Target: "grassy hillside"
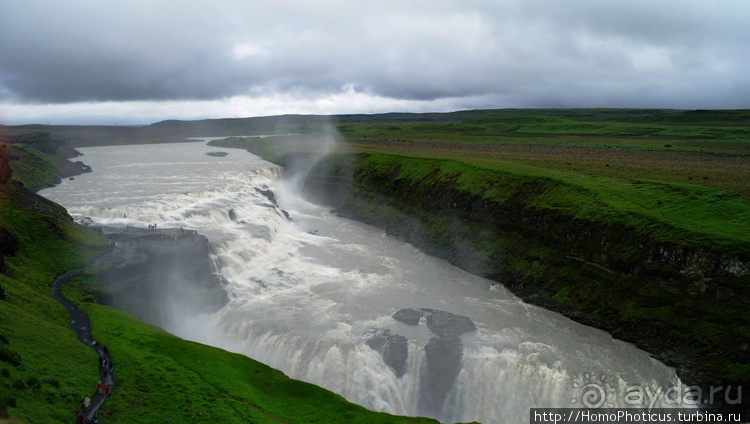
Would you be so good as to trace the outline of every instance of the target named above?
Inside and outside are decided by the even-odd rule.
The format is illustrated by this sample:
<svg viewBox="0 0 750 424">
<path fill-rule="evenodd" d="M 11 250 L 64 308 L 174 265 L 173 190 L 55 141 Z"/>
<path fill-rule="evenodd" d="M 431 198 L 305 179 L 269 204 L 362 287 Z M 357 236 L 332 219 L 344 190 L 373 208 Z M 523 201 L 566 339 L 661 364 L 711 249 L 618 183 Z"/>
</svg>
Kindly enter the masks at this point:
<svg viewBox="0 0 750 424">
<path fill-rule="evenodd" d="M 15 180 L 22 183 L 25 187 L 33 191 L 52 186 L 59 183 L 62 172 L 57 164 L 47 155 L 35 148 L 26 145 L 18 144 L 10 145 L 9 153 L 16 158 L 11 163 Z"/>
<path fill-rule="evenodd" d="M 106 248 L 104 241 L 95 234 L 73 224 L 62 208 L 35 195 L 24 188 L 12 184 L 0 188 L 0 227 L 6 247 L 2 253 L 4 269 L 0 274 L 0 285 L 5 289 L 6 299 L 0 302 L 0 419 L 12 418 L 11 422 L 71 422 L 75 410 L 95 385 L 98 378 L 96 367 L 97 356 L 93 350 L 82 345 L 70 329 L 70 318 L 65 309 L 50 297 L 50 284 L 57 275 L 67 270 L 83 266 Z"/>
<path fill-rule="evenodd" d="M 7 146 L 7 155 L 10 159 L 10 165 L 13 170 L 15 180 L 22 183 L 27 188 L 34 191 L 57 184 L 62 178 L 77 175 L 91 170 L 80 161 L 72 162 L 68 159 L 78 156 L 78 152 L 66 144 L 66 137 L 58 135 L 53 135 L 48 131 L 32 131 L 0 126 L 0 144 Z"/>
<path fill-rule="evenodd" d="M 165 422 L 198 423 L 204 422 L 239 423 L 253 422 L 262 423 L 426 423 L 435 421 L 419 418 L 397 417 L 386 414 L 373 412 L 347 402 L 343 398 L 311 384 L 290 379 L 280 372 L 244 356 L 230 353 L 211 347 L 178 339 L 158 328 L 143 323 L 126 314 L 103 305 L 91 303 L 90 289 L 97 287 L 85 274 L 66 289 L 65 295 L 79 300 L 82 308 L 90 314 L 95 339 L 107 343 L 112 353 L 119 387 L 99 417 L 108 423 L 142 423 Z"/>
</svg>

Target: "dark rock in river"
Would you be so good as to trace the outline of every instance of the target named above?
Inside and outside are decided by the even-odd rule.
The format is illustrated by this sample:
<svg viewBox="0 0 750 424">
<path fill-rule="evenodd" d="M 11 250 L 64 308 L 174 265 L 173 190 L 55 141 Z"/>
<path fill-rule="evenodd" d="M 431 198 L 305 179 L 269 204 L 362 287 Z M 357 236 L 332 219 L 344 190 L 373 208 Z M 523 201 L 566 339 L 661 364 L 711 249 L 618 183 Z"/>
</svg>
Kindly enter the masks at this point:
<svg viewBox="0 0 750 424">
<path fill-rule="evenodd" d="M 419 398 L 417 406 L 417 412 L 422 415 L 435 417 L 439 416 L 449 392 L 455 383 L 461 367 L 461 359 L 463 355 L 463 347 L 459 336 L 477 329 L 472 320 L 468 317 L 428 308 L 415 309 L 405 308 L 393 314 L 393 319 L 408 325 L 417 325 L 424 318 L 428 329 L 438 337 L 431 338 L 425 349 L 425 360 L 419 373 Z M 390 333 L 386 332 L 378 338 L 374 337 L 367 342 L 371 348 L 370 341 L 374 344 L 386 339 Z"/>
<path fill-rule="evenodd" d="M 384 362 L 393 370 L 397 377 L 401 377 L 405 374 L 408 355 L 408 339 L 403 336 L 391 333 L 387 329 L 374 335 L 366 342 L 369 347 L 379 352 L 383 358 Z"/>
<path fill-rule="evenodd" d="M 396 320 L 409 325 L 416 325 L 420 323 L 421 318 L 425 317 L 426 323 L 431 332 L 440 337 L 456 337 L 468 332 L 476 331 L 476 327 L 470 318 L 438 310 L 426 308 L 422 308 L 418 310 L 408 308 L 397 311 L 392 317 Z"/>
<path fill-rule="evenodd" d="M 410 325 L 418 325 L 423 317 L 430 331 L 437 336 L 431 338 L 425 349 L 425 356 L 426 360 L 422 365 L 419 375 L 420 396 L 418 400 L 418 413 L 427 416 L 439 416 L 449 392 L 454 385 L 459 372 L 463 353 L 463 348 L 459 336 L 465 333 L 476 331 L 476 326 L 470 318 L 443 311 L 426 308 L 417 309 L 406 308 L 398 311 L 392 316 L 395 320 Z M 380 339 L 372 338 L 373 343 L 377 343 L 391 333 L 384 332 Z"/>
<path fill-rule="evenodd" d="M 216 152 L 207 152 L 206 155 L 214 157 L 224 157 L 228 155 L 229 154 L 228 152 L 218 151 Z"/>
<path fill-rule="evenodd" d="M 418 402 L 418 414 L 429 416 L 439 415 L 445 404 L 448 393 L 453 386 L 460 370 L 462 355 L 462 345 L 459 337 L 433 337 L 425 347 L 426 361 L 420 373 L 420 396 Z"/>
<path fill-rule="evenodd" d="M 264 190 L 257 187 L 254 189 L 259 193 L 264 196 L 272 203 L 277 206 L 277 200 L 273 191 L 271 190 Z"/>
<path fill-rule="evenodd" d="M 90 227 L 95 225 L 94 221 L 89 217 L 79 217 L 75 219 L 77 223 L 86 227 Z"/>
<path fill-rule="evenodd" d="M 404 323 L 410 325 L 415 325 L 419 324 L 420 319 L 426 314 L 422 311 L 415 310 L 408 308 L 406 309 L 402 309 L 396 312 L 392 317 L 396 320 Z"/>
<path fill-rule="evenodd" d="M 78 174 L 83 173 L 87 173 L 92 172 L 92 168 L 81 161 L 77 161 L 73 163 L 75 167 Z"/>
<path fill-rule="evenodd" d="M 426 313 L 426 323 L 429 329 L 435 334 L 441 337 L 457 337 L 468 332 L 476 331 L 476 327 L 470 318 L 453 314 L 448 312 L 430 309 L 421 309 Z"/>
<path fill-rule="evenodd" d="M 237 219 L 237 217 L 235 211 L 232 209 L 227 210 L 228 216 L 231 221 L 236 221 Z"/>
</svg>

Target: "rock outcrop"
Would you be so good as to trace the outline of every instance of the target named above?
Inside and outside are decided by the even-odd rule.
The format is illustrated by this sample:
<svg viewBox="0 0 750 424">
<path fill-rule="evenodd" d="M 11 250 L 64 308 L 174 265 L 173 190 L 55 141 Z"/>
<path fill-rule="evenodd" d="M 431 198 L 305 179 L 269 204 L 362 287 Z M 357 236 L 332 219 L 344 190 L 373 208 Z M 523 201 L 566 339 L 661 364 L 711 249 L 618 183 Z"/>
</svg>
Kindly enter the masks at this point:
<svg viewBox="0 0 750 424">
<path fill-rule="evenodd" d="M 393 334 L 387 330 L 377 332 L 366 341 L 367 345 L 380 353 L 384 361 L 393 371 L 397 377 L 401 378 L 405 374 L 408 355 L 408 338 L 397 334 Z"/>
<path fill-rule="evenodd" d="M 99 280 L 108 294 L 107 302 L 153 324 L 165 326 L 185 311 L 193 315 L 197 312 L 213 312 L 223 306 L 227 300 L 222 281 L 209 256 L 208 239 L 193 230 L 173 229 L 112 228 L 103 226 L 102 231 L 115 248 L 97 261 L 96 267 L 100 269 Z"/>
<path fill-rule="evenodd" d="M 5 264 L 4 257 L 10 256 L 14 256 L 19 246 L 18 240 L 16 236 L 8 231 L 4 228 L 0 228 L 0 273 L 5 273 Z"/>
<path fill-rule="evenodd" d="M 418 409 L 420 414 L 427 414 L 441 410 L 450 390 L 454 385 L 460 371 L 463 354 L 463 345 L 459 337 L 465 333 L 476 331 L 476 327 L 470 318 L 435 309 L 423 308 L 417 310 L 408 308 L 397 311 L 392 317 L 396 320 L 412 326 L 424 323 L 434 335 L 425 346 L 425 361 L 419 373 L 420 395 L 418 402 Z M 402 344 L 406 345 L 406 338 L 402 341 L 395 338 L 403 336 L 392 335 L 388 332 L 386 341 L 393 340 Z M 368 340 L 368 345 L 374 348 L 370 341 L 375 340 L 379 341 L 384 338 L 376 336 Z M 386 362 L 392 360 L 381 351 Z"/>
<path fill-rule="evenodd" d="M 7 144 L 0 144 L 0 185 L 6 184 L 11 180 L 12 176 L 12 172 L 8 158 L 7 148 Z"/>
</svg>

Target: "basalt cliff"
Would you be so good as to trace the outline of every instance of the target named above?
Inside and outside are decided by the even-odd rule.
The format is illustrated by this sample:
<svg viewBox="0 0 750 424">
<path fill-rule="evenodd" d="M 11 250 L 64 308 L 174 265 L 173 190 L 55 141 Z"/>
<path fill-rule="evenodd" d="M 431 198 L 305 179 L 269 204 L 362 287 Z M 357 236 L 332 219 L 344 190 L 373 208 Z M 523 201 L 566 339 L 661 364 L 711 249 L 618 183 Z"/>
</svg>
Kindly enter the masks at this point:
<svg viewBox="0 0 750 424">
<path fill-rule="evenodd" d="M 147 229 L 132 227 L 120 228 L 100 227 L 101 231 L 114 247 L 111 252 L 100 258 L 94 266 L 98 271 L 99 280 L 106 293 L 106 302 L 147 322 L 167 327 L 182 312 L 214 312 L 223 306 L 227 299 L 222 280 L 210 258 L 208 239 L 193 230 L 175 229 Z"/>
</svg>

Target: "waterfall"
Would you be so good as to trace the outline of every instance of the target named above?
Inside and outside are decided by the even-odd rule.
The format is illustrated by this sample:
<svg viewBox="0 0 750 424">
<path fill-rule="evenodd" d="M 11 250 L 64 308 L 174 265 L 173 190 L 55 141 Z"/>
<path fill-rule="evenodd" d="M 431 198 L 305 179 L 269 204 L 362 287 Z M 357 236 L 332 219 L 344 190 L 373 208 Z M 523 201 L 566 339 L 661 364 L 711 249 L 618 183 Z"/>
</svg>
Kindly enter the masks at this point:
<svg viewBox="0 0 750 424">
<path fill-rule="evenodd" d="M 525 303 L 492 282 L 467 273 L 384 234 L 382 230 L 337 217 L 332 211 L 304 200 L 291 185 L 281 184 L 282 169 L 238 149 L 221 158 L 205 156 L 211 149 L 200 142 L 177 145 L 125 146 L 81 149 L 94 171 L 41 193 L 80 217 L 88 217 L 98 224 L 195 228 L 210 240 L 212 261 L 226 282 L 230 302 L 216 314 L 196 316 L 194 311 L 175 310 L 174 325 L 166 329 L 182 337 L 220 347 L 255 358 L 296 378 L 320 385 L 368 408 L 403 415 L 427 415 L 445 422 L 527 422 L 529 407 L 577 407 L 601 400 L 601 406 L 633 406 L 625 396 L 631 387 L 685 390 L 672 370 L 631 345 L 613 339 L 607 333 L 572 322 L 565 317 Z M 677 406 L 664 397 L 655 400 L 655 406 Z"/>
</svg>

